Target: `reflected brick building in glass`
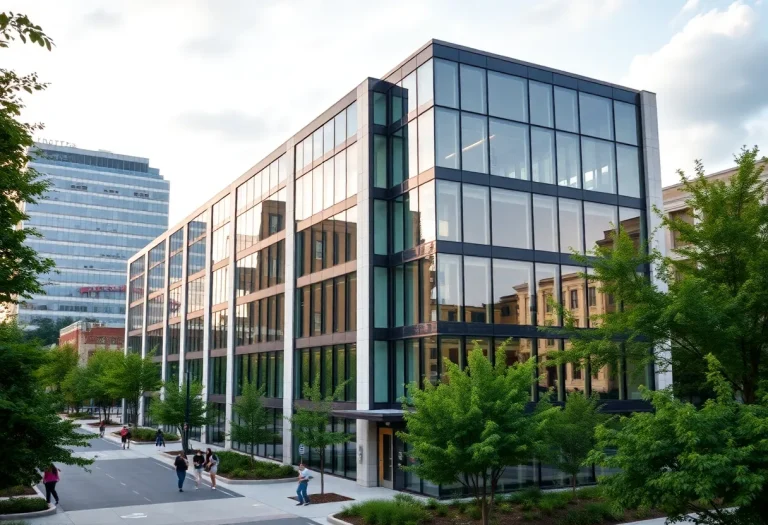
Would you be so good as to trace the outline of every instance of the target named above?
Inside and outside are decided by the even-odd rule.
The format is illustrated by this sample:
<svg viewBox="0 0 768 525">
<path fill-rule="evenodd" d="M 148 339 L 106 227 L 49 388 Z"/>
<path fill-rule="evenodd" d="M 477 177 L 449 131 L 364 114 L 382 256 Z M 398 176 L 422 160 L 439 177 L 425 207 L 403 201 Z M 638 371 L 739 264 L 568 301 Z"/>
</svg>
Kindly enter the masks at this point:
<svg viewBox="0 0 768 525">
<path fill-rule="evenodd" d="M 352 442 L 325 451 L 327 471 L 359 482 L 434 495 L 453 495 L 456 487 L 438 487 L 396 468 L 409 455 L 394 433 L 403 426 L 401 399 L 409 382 L 440 380 L 444 357 L 461 364 L 474 341 L 489 352 L 507 338 L 506 361 L 538 360 L 543 376 L 531 400 L 550 390 L 561 401 L 568 391 L 596 392 L 612 413 L 648 409 L 639 399 L 638 385 L 665 385 L 667 376 L 623 362 L 600 370 L 567 366 L 546 367 L 546 360 L 569 344 L 559 334 L 542 332 L 540 326 L 562 324 L 550 299 L 565 305 L 585 330 L 594 325 L 594 316 L 617 306 L 579 274 L 590 270 L 575 264 L 571 252 L 584 253 L 611 240 L 619 223 L 642 241 L 657 224 L 650 207 L 661 204 L 655 95 L 432 40 L 381 79 L 369 78 L 131 260 L 129 275 L 128 348 L 143 353 L 155 348 L 166 380 L 178 382 L 187 367 L 205 384 L 205 395 L 215 406 L 215 424 L 197 431 L 206 442 L 242 449 L 226 437 L 233 403 L 247 379 L 263 385 L 280 441 L 260 446 L 258 454 L 295 464 L 298 447 L 284 419 L 306 394 L 303 386 L 318 376 L 326 392 L 347 383 L 335 409 L 334 428 L 354 434 Z M 508 467 L 502 489 L 565 484 L 568 479 L 544 464 Z M 317 468 L 320 455 L 312 450 L 308 463 Z M 585 468 L 585 480 L 595 474 Z"/>
</svg>

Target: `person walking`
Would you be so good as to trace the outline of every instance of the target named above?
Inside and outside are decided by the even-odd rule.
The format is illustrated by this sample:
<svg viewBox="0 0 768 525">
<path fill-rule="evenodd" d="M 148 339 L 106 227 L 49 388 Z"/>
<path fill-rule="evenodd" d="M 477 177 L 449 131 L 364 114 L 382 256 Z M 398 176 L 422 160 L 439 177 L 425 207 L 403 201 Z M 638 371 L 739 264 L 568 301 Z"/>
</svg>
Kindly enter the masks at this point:
<svg viewBox="0 0 768 525">
<path fill-rule="evenodd" d="M 129 449 L 130 449 L 130 442 L 132 438 L 132 433 L 130 428 L 127 428 L 126 435 L 126 448 Z"/>
<path fill-rule="evenodd" d="M 103 438 L 105 434 L 106 427 L 106 423 L 103 419 L 100 423 L 99 428 L 99 434 L 100 438 Z"/>
<path fill-rule="evenodd" d="M 124 449 L 126 449 L 126 443 L 128 438 L 128 434 L 129 432 L 126 426 L 123 426 L 123 427 L 120 432 L 122 447 Z"/>
<path fill-rule="evenodd" d="M 202 479 L 202 474 L 204 467 L 205 461 L 205 457 L 202 451 L 198 449 L 193 457 L 193 465 L 195 474 L 196 488 L 197 491 L 200 487 Z"/>
<path fill-rule="evenodd" d="M 217 455 L 213 452 L 211 448 L 207 448 L 206 453 L 206 457 L 205 470 L 210 473 L 210 478 L 212 486 L 212 490 L 216 490 L 216 478 L 217 468 L 219 461 Z"/>
<path fill-rule="evenodd" d="M 156 434 L 156 447 L 160 447 L 161 445 L 165 447 L 164 435 L 161 429 L 159 428 L 158 427 Z"/>
<path fill-rule="evenodd" d="M 186 477 L 186 473 L 188 469 L 188 461 L 186 456 L 183 450 L 176 458 L 174 462 L 178 479 L 178 486 L 179 492 L 183 492 L 183 487 L 184 481 Z"/>
<path fill-rule="evenodd" d="M 46 494 L 46 502 L 50 504 L 51 495 L 54 497 L 55 505 L 59 505 L 59 498 L 55 488 L 60 479 L 59 476 L 60 470 L 52 463 L 49 468 L 44 473 L 43 478 Z"/>
<path fill-rule="evenodd" d="M 298 487 L 296 491 L 298 499 L 297 506 L 306 506 L 310 504 L 310 500 L 307 491 L 309 481 L 312 477 L 310 472 L 304 464 L 300 462 L 299 467 Z"/>
</svg>

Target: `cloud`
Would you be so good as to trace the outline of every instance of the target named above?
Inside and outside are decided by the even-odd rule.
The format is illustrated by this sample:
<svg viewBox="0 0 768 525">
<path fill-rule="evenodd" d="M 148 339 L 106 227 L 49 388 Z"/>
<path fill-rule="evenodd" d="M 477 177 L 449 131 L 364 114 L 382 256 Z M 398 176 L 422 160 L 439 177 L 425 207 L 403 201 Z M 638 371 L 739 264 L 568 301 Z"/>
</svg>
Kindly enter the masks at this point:
<svg viewBox="0 0 768 525">
<path fill-rule="evenodd" d="M 547 24 L 562 24 L 574 29 L 583 29 L 593 21 L 608 18 L 617 12 L 624 5 L 624 0 L 539 0 L 533 3 L 528 12 L 529 23 L 546 25 Z"/>
<path fill-rule="evenodd" d="M 85 14 L 83 18 L 86 25 L 98 28 L 99 29 L 110 29 L 118 27 L 123 23 L 122 17 L 119 13 L 98 8 Z"/>
<path fill-rule="evenodd" d="M 177 125 L 188 131 L 196 133 L 213 133 L 228 141 L 249 141 L 260 140 L 276 133 L 283 133 L 283 126 L 280 119 L 276 119 L 272 116 L 257 116 L 230 109 L 213 112 L 192 111 L 179 114 L 176 120 Z"/>
<path fill-rule="evenodd" d="M 625 83 L 631 86 L 656 92 L 658 99 L 662 163 L 662 171 L 667 181 L 676 168 L 689 168 L 696 157 L 703 159 L 708 171 L 728 167 L 732 162 L 732 155 L 748 140 L 762 138 L 747 129 L 746 124 L 768 106 L 768 99 L 765 95 L 765 86 L 768 82 L 768 41 L 760 35 L 758 15 L 752 7 L 737 1 L 724 10 L 714 9 L 694 17 L 661 48 L 651 54 L 635 56 Z"/>
<path fill-rule="evenodd" d="M 689 12 L 694 10 L 699 6 L 700 0 L 687 0 L 682 9 L 681 8 L 681 13 Z"/>
</svg>

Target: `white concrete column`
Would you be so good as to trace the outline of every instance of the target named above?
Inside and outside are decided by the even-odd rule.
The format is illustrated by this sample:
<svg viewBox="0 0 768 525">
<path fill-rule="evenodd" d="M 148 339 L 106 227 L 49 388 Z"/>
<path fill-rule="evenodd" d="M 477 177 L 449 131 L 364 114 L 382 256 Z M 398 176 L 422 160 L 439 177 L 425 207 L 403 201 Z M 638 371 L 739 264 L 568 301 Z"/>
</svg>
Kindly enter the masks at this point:
<svg viewBox="0 0 768 525">
<path fill-rule="evenodd" d="M 142 256 L 144 263 L 143 288 L 142 293 L 143 297 L 142 312 L 141 352 L 140 354 L 142 359 L 146 357 L 147 347 L 147 334 L 148 296 L 148 285 L 149 261 L 148 252 Z M 139 399 L 137 419 L 138 426 L 144 426 L 144 399 L 143 394 Z"/>
<path fill-rule="evenodd" d="M 164 258 L 164 284 L 163 288 L 164 292 L 163 297 L 163 335 L 160 349 L 161 361 L 161 378 L 164 383 L 166 377 L 167 369 L 168 341 L 169 332 L 168 329 L 169 307 L 168 306 L 169 302 L 170 252 L 170 241 L 171 235 L 167 235 L 164 241 L 165 245 Z M 165 395 L 165 387 L 162 386 L 160 392 L 160 400 L 164 399 Z"/>
<path fill-rule="evenodd" d="M 234 380 L 235 340 L 235 290 L 236 248 L 235 244 L 236 206 L 236 188 L 233 188 L 226 198 L 229 202 L 229 235 L 227 239 L 227 253 L 229 258 L 226 289 L 227 295 L 227 358 L 226 381 L 225 428 L 225 449 L 232 449 L 232 442 L 230 436 L 232 415 L 232 405 L 235 397 Z"/>
<path fill-rule="evenodd" d="M 285 418 L 291 416 L 293 407 L 294 339 L 295 334 L 294 327 L 296 277 L 295 262 L 295 146 L 292 138 L 287 144 L 287 150 L 285 158 L 287 165 L 286 204 L 285 211 L 285 277 L 283 343 L 283 414 L 284 418 L 282 424 L 283 452 L 283 464 L 292 464 L 292 437 L 290 421 Z"/>
<path fill-rule="evenodd" d="M 186 223 L 183 227 L 182 267 L 180 311 L 180 335 L 179 363 L 178 372 L 179 373 L 178 382 L 180 387 L 184 377 L 185 367 L 184 360 L 185 356 L 186 336 L 186 323 L 187 317 L 186 313 L 187 303 L 187 288 L 188 273 L 187 269 L 188 257 L 189 226 Z"/>
</svg>

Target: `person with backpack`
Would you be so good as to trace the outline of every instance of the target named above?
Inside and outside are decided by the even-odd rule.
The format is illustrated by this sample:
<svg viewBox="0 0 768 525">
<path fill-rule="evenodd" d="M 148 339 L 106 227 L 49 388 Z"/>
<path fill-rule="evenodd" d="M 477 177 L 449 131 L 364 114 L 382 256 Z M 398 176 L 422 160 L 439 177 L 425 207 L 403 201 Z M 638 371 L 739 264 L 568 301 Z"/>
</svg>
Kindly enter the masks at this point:
<svg viewBox="0 0 768 525">
<path fill-rule="evenodd" d="M 106 421 L 102 420 L 100 423 L 99 428 L 99 434 L 100 438 L 103 438 L 105 434 L 106 426 Z"/>
<path fill-rule="evenodd" d="M 128 438 L 129 431 L 126 426 L 123 426 L 123 427 L 120 432 L 122 447 L 124 449 L 126 449 L 126 445 Z"/>
<path fill-rule="evenodd" d="M 207 448 L 206 453 L 206 459 L 205 468 L 206 472 L 209 472 L 212 486 L 212 490 L 216 490 L 216 478 L 217 468 L 219 461 L 217 455 L 213 452 L 211 448 Z"/>
<path fill-rule="evenodd" d="M 132 433 L 130 428 L 127 428 L 126 431 L 126 448 L 129 449 L 130 449 L 130 441 L 132 438 Z"/>
<path fill-rule="evenodd" d="M 175 459 L 174 464 L 176 471 L 178 479 L 178 486 L 179 492 L 183 492 L 183 487 L 184 481 L 186 477 L 186 473 L 188 469 L 188 461 L 185 453 L 182 451 Z"/>
<path fill-rule="evenodd" d="M 43 483 L 45 487 L 46 495 L 46 502 L 50 504 L 51 495 L 54 497 L 55 505 L 59 505 L 59 498 L 55 488 L 60 479 L 59 476 L 60 470 L 52 463 L 49 468 L 44 472 L 43 479 Z"/>
<path fill-rule="evenodd" d="M 158 427 L 156 434 L 156 447 L 160 447 L 161 445 L 165 447 L 164 435 L 162 430 Z"/>
</svg>

